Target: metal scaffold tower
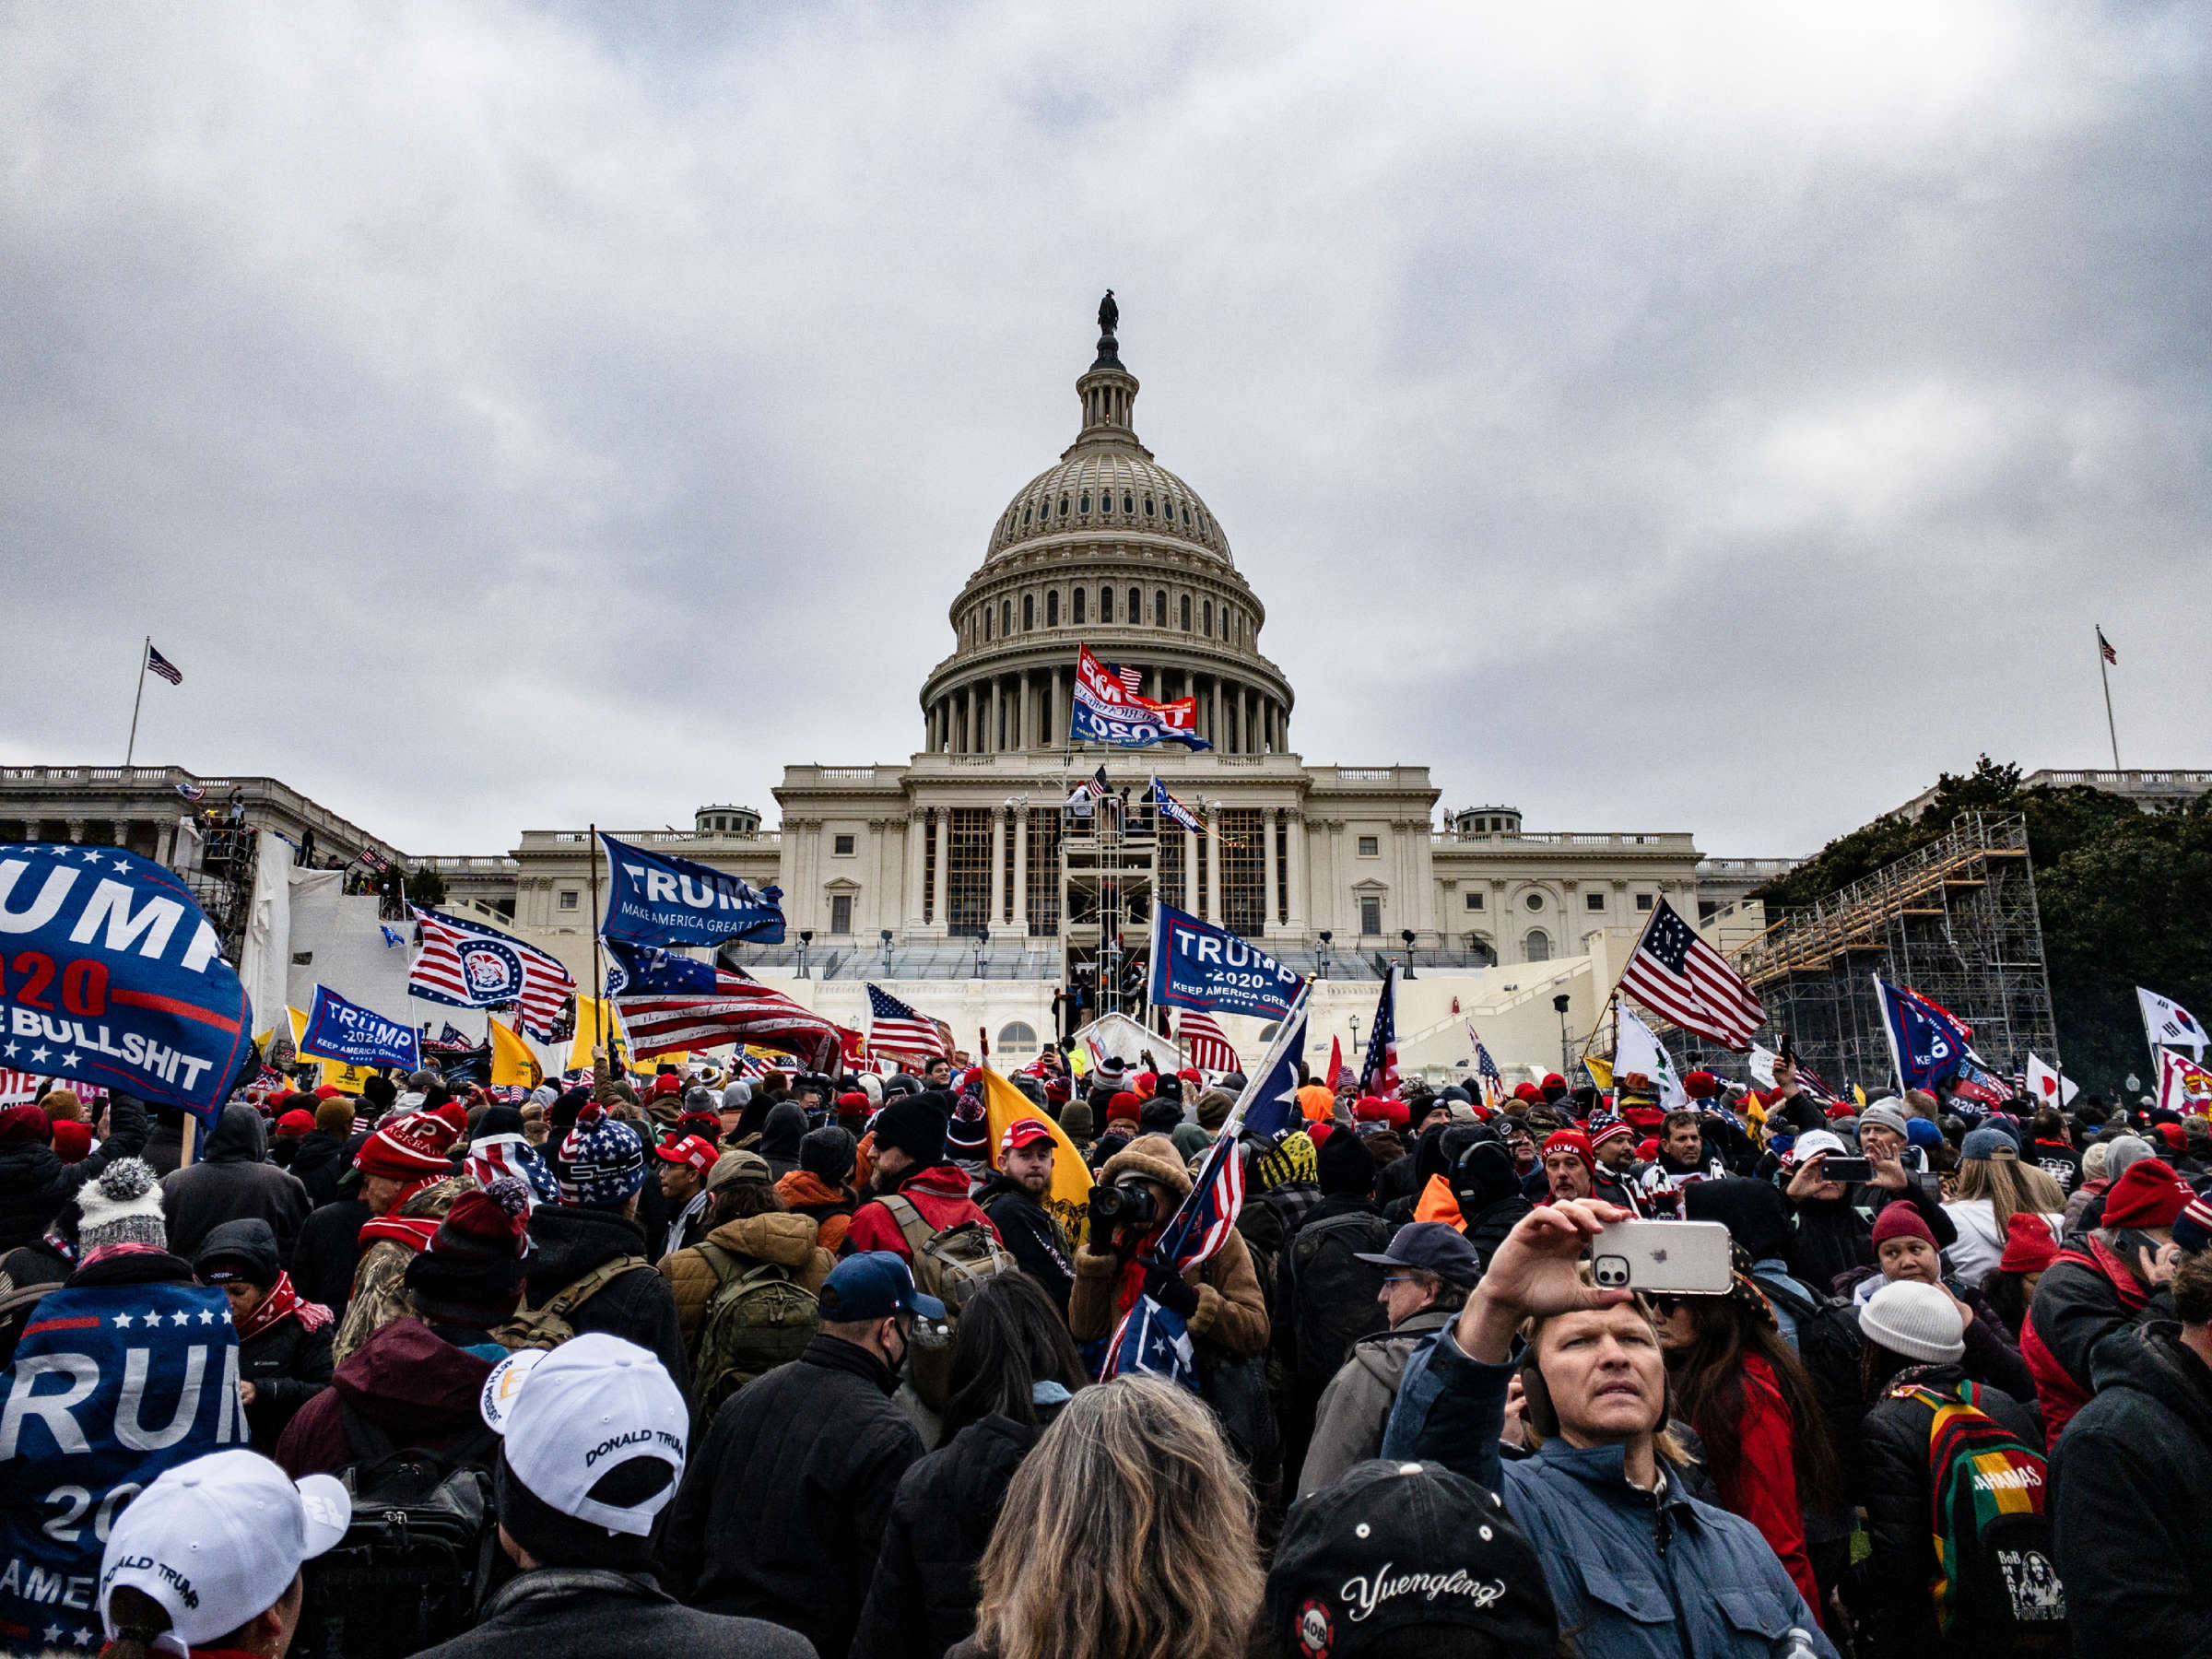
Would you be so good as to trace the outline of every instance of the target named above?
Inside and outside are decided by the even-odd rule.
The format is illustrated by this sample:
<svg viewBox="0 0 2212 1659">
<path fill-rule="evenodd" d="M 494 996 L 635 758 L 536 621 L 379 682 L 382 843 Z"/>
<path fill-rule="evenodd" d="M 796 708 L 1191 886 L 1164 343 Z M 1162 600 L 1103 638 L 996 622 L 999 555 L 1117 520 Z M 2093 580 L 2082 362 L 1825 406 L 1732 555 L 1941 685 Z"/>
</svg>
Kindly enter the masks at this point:
<svg viewBox="0 0 2212 1659">
<path fill-rule="evenodd" d="M 1133 803 L 1114 794 L 1097 801 L 1089 815 L 1065 814 L 1061 832 L 1061 912 L 1065 984 L 1095 987 L 1095 1012 L 1119 1011 L 1147 1022 L 1146 971 L 1149 954 L 1159 840 L 1153 810 L 1147 799 Z"/>
<path fill-rule="evenodd" d="M 1877 1093 L 1892 1063 L 1871 983 L 1873 974 L 1936 1001 L 1973 1029 L 1973 1047 L 1994 1069 L 2019 1072 L 2030 1049 L 2056 1065 L 2059 1056 L 2025 820 L 2020 815 L 1962 814 L 1944 838 L 1804 909 L 1791 912 L 1729 954 L 1759 994 L 1775 1031 L 1791 1033 L 1800 1056 L 1834 1088 L 1855 1082 Z M 1688 1064 L 1720 1056 L 1701 1049 Z"/>
</svg>

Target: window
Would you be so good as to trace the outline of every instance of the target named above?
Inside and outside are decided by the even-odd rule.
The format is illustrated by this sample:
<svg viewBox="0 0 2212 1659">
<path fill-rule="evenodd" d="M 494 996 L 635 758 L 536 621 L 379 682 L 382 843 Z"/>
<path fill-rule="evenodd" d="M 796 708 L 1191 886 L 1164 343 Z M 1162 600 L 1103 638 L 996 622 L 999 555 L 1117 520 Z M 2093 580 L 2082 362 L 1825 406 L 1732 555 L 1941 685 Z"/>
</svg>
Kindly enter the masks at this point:
<svg viewBox="0 0 2212 1659">
<path fill-rule="evenodd" d="M 1002 602 L 1001 612 L 1000 632 L 1002 636 L 1008 635 L 1012 632 L 1012 605 L 1010 599 Z"/>
<path fill-rule="evenodd" d="M 1525 896 L 1524 902 L 1527 909 L 1531 912 L 1541 912 L 1545 907 L 1545 895 L 1539 891 L 1531 891 Z"/>
<path fill-rule="evenodd" d="M 983 638 L 987 642 L 993 639 L 993 623 L 994 619 L 990 610 L 987 606 L 983 612 Z"/>
<path fill-rule="evenodd" d="M 1635 895 L 1635 909 L 1641 912 L 1650 912 L 1653 907 L 1653 895 L 1648 892 L 1641 892 Z"/>
<path fill-rule="evenodd" d="M 1134 498 L 1125 492 L 1122 500 L 1122 511 L 1125 514 L 1134 514 Z"/>
<path fill-rule="evenodd" d="M 1203 608 L 1203 631 L 1207 638 L 1212 637 L 1214 630 L 1214 607 L 1211 599 L 1205 602 Z"/>
<path fill-rule="evenodd" d="M 1037 1035 L 1033 1028 L 1026 1022 L 1015 1021 L 1003 1026 L 996 1039 L 996 1052 L 1012 1056 L 1026 1056 L 1035 1053 L 1039 1047 Z"/>
<path fill-rule="evenodd" d="M 1156 590 L 1154 597 L 1154 626 L 1165 629 L 1168 625 L 1169 612 L 1168 596 L 1165 590 Z"/>
<path fill-rule="evenodd" d="M 1585 895 L 1586 910 L 1594 912 L 1603 912 L 1606 908 L 1606 897 L 1602 891 L 1592 891 Z"/>
<path fill-rule="evenodd" d="M 1087 515 L 1090 510 L 1091 499 L 1087 491 L 1080 496 L 1078 505 L 1078 512 Z"/>
<path fill-rule="evenodd" d="M 1192 598 L 1188 594 L 1180 597 L 1180 627 L 1182 631 L 1192 631 L 1193 618 Z"/>
<path fill-rule="evenodd" d="M 853 930 L 853 896 L 849 894 L 837 894 L 831 896 L 830 932 L 834 935 L 849 935 Z"/>
<path fill-rule="evenodd" d="M 1022 524 L 1026 526 L 1031 523 L 1034 510 L 1033 506 L 1025 506 L 1022 516 Z"/>
<path fill-rule="evenodd" d="M 1086 620 L 1088 590 L 1078 587 L 1072 592 L 1072 620 L 1075 625 L 1081 626 Z"/>
<path fill-rule="evenodd" d="M 1059 595 L 1057 590 L 1049 590 L 1046 595 L 1046 626 L 1051 629 L 1059 626 L 1060 616 Z"/>
<path fill-rule="evenodd" d="M 851 833 L 841 833 L 833 835 L 833 856 L 853 856 L 855 849 L 855 836 Z"/>
<path fill-rule="evenodd" d="M 1126 617 L 1129 623 L 1133 625 L 1142 622 L 1141 590 L 1135 588 L 1127 590 L 1126 600 Z"/>
<path fill-rule="evenodd" d="M 1151 517 L 1155 515 L 1155 501 L 1148 494 L 1144 500 L 1144 512 L 1147 517 Z"/>
<path fill-rule="evenodd" d="M 1379 836 L 1362 835 L 1358 838 L 1357 846 L 1358 855 L 1363 857 L 1379 857 Z"/>
<path fill-rule="evenodd" d="M 1528 934 L 1524 942 L 1524 959 L 1530 962 L 1547 962 L 1550 956 L 1550 942 L 1547 934 L 1542 929 L 1535 929 Z"/>
<path fill-rule="evenodd" d="M 1022 630 L 1027 631 L 1032 630 L 1034 626 L 1034 594 L 1024 594 L 1022 600 Z"/>
<path fill-rule="evenodd" d="M 1111 587 L 1101 588 L 1100 598 L 1100 619 L 1102 624 L 1112 622 L 1114 614 L 1114 592 Z"/>
<path fill-rule="evenodd" d="M 1470 912 L 1482 912 L 1486 909 L 1485 895 L 1478 891 L 1471 891 L 1465 894 L 1465 909 Z"/>
<path fill-rule="evenodd" d="M 1244 937 L 1258 937 L 1264 930 L 1266 895 L 1264 884 L 1265 821 L 1262 810 L 1248 808 L 1223 808 L 1218 815 L 1222 925 Z"/>
<path fill-rule="evenodd" d="M 558 909 L 564 912 L 573 912 L 579 909 L 580 893 L 574 889 L 564 889 L 558 895 Z"/>
<path fill-rule="evenodd" d="M 1058 509 L 1059 516 L 1064 517 L 1068 515 L 1070 508 L 1070 502 L 1069 498 L 1064 495 L 1059 499 Z"/>
<path fill-rule="evenodd" d="M 1360 929 L 1361 935 L 1379 935 L 1382 932 L 1382 900 L 1378 897 L 1364 897 L 1359 900 Z"/>
</svg>

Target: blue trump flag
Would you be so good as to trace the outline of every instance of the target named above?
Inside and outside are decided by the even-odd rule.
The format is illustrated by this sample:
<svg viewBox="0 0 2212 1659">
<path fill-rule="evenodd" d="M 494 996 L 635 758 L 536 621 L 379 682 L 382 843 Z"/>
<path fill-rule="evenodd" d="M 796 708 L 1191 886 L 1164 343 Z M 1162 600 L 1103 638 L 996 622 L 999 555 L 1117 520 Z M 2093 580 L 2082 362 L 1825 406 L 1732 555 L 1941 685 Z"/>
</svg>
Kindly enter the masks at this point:
<svg viewBox="0 0 2212 1659">
<path fill-rule="evenodd" d="M 712 945 L 734 940 L 771 944 L 783 942 L 785 924 L 779 888 L 756 888 L 743 878 L 694 861 L 650 853 L 601 832 L 612 870 L 609 902 L 600 931 L 606 940 L 648 946 Z"/>
<path fill-rule="evenodd" d="M 0 852 L 0 1065 L 129 1093 L 151 1102 L 186 1108 L 211 1127 L 252 1047 L 252 1008 L 234 967 L 221 959 L 219 938 L 181 879 L 167 868 L 120 849 L 54 843 L 10 843 Z"/>
<path fill-rule="evenodd" d="M 1304 980 L 1241 936 L 1164 904 L 1155 905 L 1150 966 L 1150 1001 L 1155 1005 L 1277 1018 L 1286 1016 Z"/>
<path fill-rule="evenodd" d="M 53 1288 L 31 1312 L 16 1349 L 0 1414 L 0 1649 L 95 1651 L 102 1639 L 97 1589 L 103 1548 L 118 1512 L 167 1469 L 226 1447 L 249 1445 L 250 1435 L 239 1396 L 239 1346 L 227 1299 L 218 1288 L 159 1282 Z"/>
<path fill-rule="evenodd" d="M 1875 992 L 1894 1060 L 1904 1088 L 1933 1091 L 1936 1084 L 1956 1077 L 1971 1054 L 1971 1032 L 1945 1010 L 1909 990 L 1890 985 L 1875 974 Z"/>
<path fill-rule="evenodd" d="M 303 1056 L 362 1066 L 390 1065 L 411 1071 L 420 1066 L 419 1037 L 412 1024 L 391 1020 L 344 998 L 317 983 L 299 1048 Z"/>
</svg>

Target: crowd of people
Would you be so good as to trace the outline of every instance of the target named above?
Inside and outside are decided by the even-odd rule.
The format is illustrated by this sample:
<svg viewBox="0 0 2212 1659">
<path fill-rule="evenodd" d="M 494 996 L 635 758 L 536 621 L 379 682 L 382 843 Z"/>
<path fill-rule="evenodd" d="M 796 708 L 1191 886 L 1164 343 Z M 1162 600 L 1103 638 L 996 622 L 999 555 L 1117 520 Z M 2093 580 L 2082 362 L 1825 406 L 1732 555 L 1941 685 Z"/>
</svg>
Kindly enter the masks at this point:
<svg viewBox="0 0 2212 1659">
<path fill-rule="evenodd" d="M 2095 1101 L 1990 1108 L 1920 1091 L 1863 1103 L 1814 1097 L 1783 1060 L 1768 1089 L 1690 1073 L 1673 1104 L 1635 1073 L 1602 1091 L 1552 1076 L 1491 1100 L 1413 1080 L 1384 1096 L 1309 1081 L 1284 1133 L 1241 1135 L 1241 1207 L 1214 1249 L 1185 1267 L 1160 1247 L 1246 1080 L 1047 1051 L 1011 1079 L 1027 1110 L 993 1117 L 984 1072 L 951 1055 L 889 1077 L 609 1064 L 513 1100 L 424 1072 L 371 1078 L 358 1097 L 256 1076 L 186 1153 L 178 1115 L 64 1088 L 0 1112 L 0 1480 L 18 1552 L 0 1575 L 0 1646 L 11 1652 L 330 1656 L 819 1655 L 823 1659 L 1486 1659 L 1507 1656 L 2212 1654 L 2212 1123 Z M 1592 1241 L 1625 1218 L 1719 1224 L 1731 1253 L 1726 1288 L 1661 1295 L 1596 1282 Z M 1173 1314 L 1181 1364 L 1132 1370 L 1116 1335 L 1148 1308 Z M 1080 1217 L 1050 1200 L 1073 1157 L 1093 1183 Z"/>
</svg>

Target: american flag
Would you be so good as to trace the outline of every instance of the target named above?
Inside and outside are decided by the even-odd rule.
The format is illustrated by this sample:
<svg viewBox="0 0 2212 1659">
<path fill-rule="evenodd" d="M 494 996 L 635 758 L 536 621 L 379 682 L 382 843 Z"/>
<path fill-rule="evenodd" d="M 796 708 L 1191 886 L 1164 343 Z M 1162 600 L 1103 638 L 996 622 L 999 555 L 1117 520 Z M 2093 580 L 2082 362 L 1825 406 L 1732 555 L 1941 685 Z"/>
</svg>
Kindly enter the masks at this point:
<svg viewBox="0 0 2212 1659">
<path fill-rule="evenodd" d="M 1241 1063 L 1233 1045 L 1214 1018 L 1205 1012 L 1186 1009 L 1180 1014 L 1178 1041 L 1189 1065 L 1203 1071 L 1222 1073 L 1239 1070 Z"/>
<path fill-rule="evenodd" d="M 1387 973 L 1379 996 L 1371 1034 L 1359 1076 L 1359 1088 L 1363 1095 L 1392 1094 L 1399 1088 L 1398 1048 L 1394 1020 L 1394 996 L 1398 970 L 1394 963 Z"/>
<path fill-rule="evenodd" d="M 1143 672 L 1140 668 L 1108 665 L 1108 671 L 1115 677 L 1131 696 L 1142 696 Z"/>
<path fill-rule="evenodd" d="M 1095 799 L 1101 799 L 1107 796 L 1111 792 L 1104 768 L 1101 763 L 1093 777 L 1083 780 L 1076 785 L 1076 792 L 1087 794 Z"/>
<path fill-rule="evenodd" d="M 663 951 L 640 949 L 626 989 L 613 997 L 636 1060 L 739 1042 L 796 1055 L 815 1071 L 835 1071 L 841 1046 L 840 1029 L 829 1019 L 747 974 Z"/>
<path fill-rule="evenodd" d="M 2103 636 L 2100 624 L 2096 630 L 2098 642 L 2104 663 L 2116 665 L 2118 660 L 2116 651 Z"/>
<path fill-rule="evenodd" d="M 1678 915 L 1662 897 L 1619 982 L 1618 989 L 1630 993 L 1674 1025 L 1706 1037 L 1738 1053 L 1749 1049 L 1751 1035 L 1767 1018 L 1763 1006 L 1748 983 Z"/>
<path fill-rule="evenodd" d="M 174 685 L 181 685 L 182 677 L 181 671 L 148 642 L 147 646 L 147 669 Z"/>
<path fill-rule="evenodd" d="M 421 947 L 409 971 L 408 995 L 456 1006 L 481 1007 L 520 1005 L 520 1024 L 530 1035 L 549 1042 L 565 1002 L 578 991 L 573 978 L 557 959 L 498 930 L 421 908 L 411 909 L 421 935 Z"/>
<path fill-rule="evenodd" d="M 924 1058 L 949 1056 L 950 1050 L 937 1023 L 872 983 L 865 983 L 870 1018 L 867 1035 L 871 1049 Z"/>
<path fill-rule="evenodd" d="M 1486 1104 L 1502 1087 L 1502 1079 L 1492 1057 L 1470 1021 L 1467 1028 L 1473 1045 L 1477 1074 L 1482 1083 Z"/>
</svg>

